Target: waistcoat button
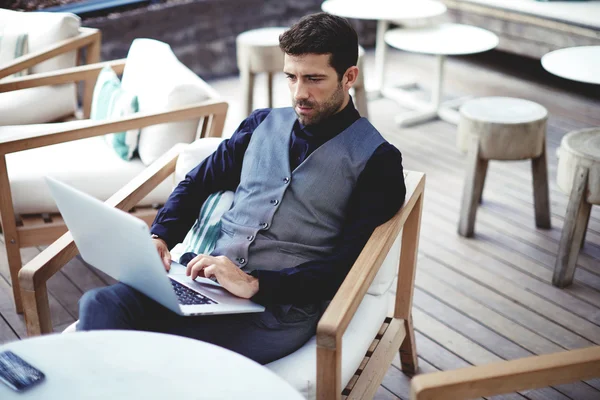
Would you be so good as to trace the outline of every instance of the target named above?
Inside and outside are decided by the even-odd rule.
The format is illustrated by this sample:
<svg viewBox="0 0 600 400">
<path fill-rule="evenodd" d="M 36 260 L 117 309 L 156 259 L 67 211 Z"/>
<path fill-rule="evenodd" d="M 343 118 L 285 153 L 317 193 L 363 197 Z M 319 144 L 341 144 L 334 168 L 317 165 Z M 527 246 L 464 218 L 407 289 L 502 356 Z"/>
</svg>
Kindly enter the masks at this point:
<svg viewBox="0 0 600 400">
<path fill-rule="evenodd" d="M 275 199 L 273 200 L 272 200 L 269 202 L 275 206 L 277 206 L 279 204 L 279 200 Z"/>
<path fill-rule="evenodd" d="M 246 259 L 244 258 L 242 258 L 239 260 L 240 264 L 245 264 L 246 263 Z"/>
<path fill-rule="evenodd" d="M 285 184 L 289 183 L 290 179 L 289 177 L 286 177 L 283 179 L 284 183 L 287 183 Z"/>
<path fill-rule="evenodd" d="M 253 235 L 249 235 L 248 237 L 247 235 L 247 240 L 251 241 L 255 238 L 254 237 Z"/>
</svg>

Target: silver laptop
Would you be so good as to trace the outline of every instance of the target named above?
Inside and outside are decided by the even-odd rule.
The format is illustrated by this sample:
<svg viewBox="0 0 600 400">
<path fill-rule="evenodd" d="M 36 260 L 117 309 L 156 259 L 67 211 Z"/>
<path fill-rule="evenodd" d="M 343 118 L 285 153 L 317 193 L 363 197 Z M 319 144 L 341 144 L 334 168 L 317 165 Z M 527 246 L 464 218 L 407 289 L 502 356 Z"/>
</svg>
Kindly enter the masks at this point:
<svg viewBox="0 0 600 400">
<path fill-rule="evenodd" d="M 145 222 L 127 213 L 112 207 L 53 178 L 45 177 L 51 193 L 83 259 L 88 263 L 114 278 L 134 288 L 176 313 L 185 316 L 258 312 L 264 311 L 264 307 L 249 300 L 234 296 L 212 280 L 199 277 L 194 281 L 185 275 L 185 266 L 172 261 L 170 273 L 166 272 L 150 235 L 148 227 Z"/>
</svg>

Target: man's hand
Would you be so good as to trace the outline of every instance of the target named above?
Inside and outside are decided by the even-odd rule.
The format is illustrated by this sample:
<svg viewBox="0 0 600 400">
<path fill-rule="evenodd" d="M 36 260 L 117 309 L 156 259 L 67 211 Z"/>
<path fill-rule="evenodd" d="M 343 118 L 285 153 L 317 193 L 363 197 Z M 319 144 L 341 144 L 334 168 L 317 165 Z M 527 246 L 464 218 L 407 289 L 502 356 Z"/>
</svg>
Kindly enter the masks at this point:
<svg viewBox="0 0 600 400">
<path fill-rule="evenodd" d="M 186 275 L 194 279 L 199 276 L 209 278 L 214 276 L 223 287 L 231 293 L 242 298 L 250 298 L 256 294 L 259 288 L 258 279 L 249 275 L 244 272 L 229 259 L 224 256 L 201 255 L 197 256 L 188 263 L 186 271 Z"/>
<path fill-rule="evenodd" d="M 165 241 L 159 238 L 153 238 L 153 241 L 156 247 L 160 257 L 163 263 L 163 265 L 166 271 L 170 271 L 171 256 L 170 251 L 169 253 L 168 247 Z"/>
</svg>

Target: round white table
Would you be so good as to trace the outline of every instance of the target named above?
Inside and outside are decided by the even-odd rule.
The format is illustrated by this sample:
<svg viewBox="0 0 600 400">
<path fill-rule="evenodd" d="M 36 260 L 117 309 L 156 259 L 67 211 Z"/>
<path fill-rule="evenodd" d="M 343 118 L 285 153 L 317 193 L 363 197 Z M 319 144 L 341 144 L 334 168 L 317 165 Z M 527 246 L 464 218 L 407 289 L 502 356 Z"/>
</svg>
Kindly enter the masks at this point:
<svg viewBox="0 0 600 400">
<path fill-rule="evenodd" d="M 447 9 L 445 5 L 439 1 L 429 0 L 367 0 L 327 0 L 322 5 L 322 10 L 331 14 L 347 18 L 371 20 L 378 20 L 377 28 L 375 60 L 375 82 L 373 86 L 373 92 L 380 92 L 383 82 L 385 63 L 385 57 L 386 47 L 384 37 L 389 25 L 390 21 L 402 23 L 406 22 L 437 17 L 445 13 Z"/>
<path fill-rule="evenodd" d="M 437 59 L 435 75 L 432 92 L 431 101 L 427 103 L 414 99 L 411 94 L 402 89 L 392 88 L 385 90 L 385 95 L 397 101 L 402 104 L 417 110 L 397 117 L 396 122 L 402 126 L 408 126 L 428 121 L 438 117 L 452 123 L 457 124 L 459 119 L 459 114 L 455 109 L 467 99 L 463 98 L 442 103 L 443 81 L 443 69 L 446 56 L 473 54 L 491 50 L 497 46 L 499 39 L 494 33 L 478 27 L 452 23 L 447 23 L 429 27 L 391 30 L 385 34 L 385 40 L 390 46 L 402 50 L 417 53 L 435 55 Z"/>
<path fill-rule="evenodd" d="M 541 62 L 544 69 L 553 74 L 564 78 L 585 83 L 596 84 L 600 85 L 600 46 L 580 46 L 561 49 L 546 54 L 542 57 Z"/>
<path fill-rule="evenodd" d="M 0 346 L 0 351 L 10 350 L 44 373 L 46 377 L 44 381 L 22 393 L 15 392 L 0 382 L 0 399 L 47 399 L 108 399 L 112 400 L 127 399 L 248 399 L 299 400 L 304 399 L 291 385 L 265 367 L 236 353 L 211 344 L 172 335 L 131 331 L 96 331 L 49 335 L 13 342 Z"/>
</svg>

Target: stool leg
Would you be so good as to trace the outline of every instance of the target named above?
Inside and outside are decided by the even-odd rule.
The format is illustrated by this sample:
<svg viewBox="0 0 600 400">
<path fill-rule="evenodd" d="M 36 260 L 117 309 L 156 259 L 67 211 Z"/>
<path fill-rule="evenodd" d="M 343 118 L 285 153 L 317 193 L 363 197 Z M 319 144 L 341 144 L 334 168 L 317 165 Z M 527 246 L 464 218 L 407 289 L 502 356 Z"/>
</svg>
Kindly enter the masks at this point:
<svg viewBox="0 0 600 400">
<path fill-rule="evenodd" d="M 458 232 L 461 236 L 468 237 L 472 237 L 474 233 L 474 226 L 478 204 L 483 188 L 487 169 L 488 161 L 480 158 L 479 147 L 479 137 L 473 135 L 470 140 L 466 178 L 463 191 Z"/>
<path fill-rule="evenodd" d="M 532 165 L 533 187 L 535 213 L 536 227 L 546 229 L 551 229 L 550 210 L 548 178 L 547 167 L 546 152 L 544 145 L 542 153 L 539 157 L 532 159 Z"/>
<path fill-rule="evenodd" d="M 247 117 L 253 110 L 252 102 L 253 102 L 254 76 L 248 68 L 240 69 L 241 80 L 243 95 L 243 111 Z"/>
<path fill-rule="evenodd" d="M 487 174 L 488 166 L 488 162 L 485 162 L 485 164 L 481 166 L 482 171 L 479 172 L 483 175 L 481 179 L 482 181 L 480 188 L 479 186 L 478 202 L 480 205 L 483 201 L 483 193 L 484 185 Z"/>
<path fill-rule="evenodd" d="M 272 72 L 268 72 L 267 75 L 267 86 L 268 94 L 267 92 L 268 100 L 268 106 L 269 108 L 273 108 L 273 83 L 274 75 Z"/>
<path fill-rule="evenodd" d="M 358 111 L 359 111 L 360 116 L 368 119 L 368 114 L 367 99 L 366 92 L 364 87 L 356 87 L 355 90 L 356 106 Z"/>
<path fill-rule="evenodd" d="M 589 170 L 583 166 L 578 166 L 576 171 L 572 189 L 570 194 L 558 252 L 555 265 L 553 279 L 553 285 L 560 287 L 565 287 L 571 284 L 574 276 L 578 254 L 586 225 L 590 215 L 591 209 L 591 204 L 587 203 L 585 199 Z"/>
</svg>

